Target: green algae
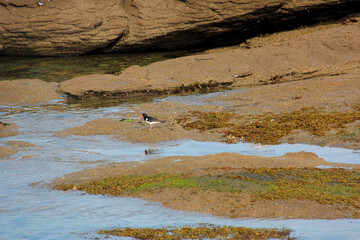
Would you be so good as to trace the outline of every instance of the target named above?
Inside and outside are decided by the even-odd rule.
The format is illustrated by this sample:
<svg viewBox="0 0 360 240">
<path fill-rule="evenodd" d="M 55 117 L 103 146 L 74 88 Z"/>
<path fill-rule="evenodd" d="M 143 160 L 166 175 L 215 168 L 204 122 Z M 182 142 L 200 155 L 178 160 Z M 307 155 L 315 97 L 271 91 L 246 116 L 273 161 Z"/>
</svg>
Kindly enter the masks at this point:
<svg viewBox="0 0 360 240">
<path fill-rule="evenodd" d="M 54 187 L 57 190 L 77 190 L 84 191 L 91 194 L 100 194 L 112 196 L 135 196 L 142 192 L 151 192 L 165 188 L 185 188 L 192 189 L 194 193 L 201 191 L 223 192 L 236 193 L 242 192 L 250 194 L 254 202 L 255 201 L 264 199 L 268 200 L 291 199 L 309 200 L 328 205 L 343 205 L 353 209 L 354 217 L 359 217 L 360 207 L 360 171 L 337 168 L 329 169 L 307 168 L 253 168 L 231 169 L 224 169 L 223 174 L 197 176 L 168 174 L 164 174 L 141 176 L 132 175 L 124 176 L 111 177 L 91 182 L 76 185 L 70 184 L 61 184 Z"/>
<path fill-rule="evenodd" d="M 360 210 L 360 171 L 337 168 L 329 169 L 305 168 L 277 168 L 273 169 L 265 168 L 260 168 L 258 169 L 249 169 L 248 171 L 261 175 L 268 175 L 275 179 L 271 181 L 265 181 L 264 184 L 268 186 L 265 191 L 254 192 L 252 197 L 259 199 L 266 199 L 270 200 L 279 199 L 305 199 L 315 201 L 324 204 L 345 204 Z"/>
<path fill-rule="evenodd" d="M 123 118 L 118 121 L 125 122 L 134 122 L 134 119 L 128 118 Z"/>
<path fill-rule="evenodd" d="M 0 125 L 3 126 L 9 126 L 11 124 L 0 121 Z"/>
<path fill-rule="evenodd" d="M 178 175 L 162 174 L 152 175 L 141 176 L 133 175 L 110 177 L 87 183 L 80 184 L 76 185 L 70 184 L 61 184 L 54 187 L 55 190 L 61 190 L 65 191 L 70 190 L 75 190 L 84 191 L 91 194 L 98 194 L 114 196 L 129 196 L 137 192 L 144 191 L 151 191 L 156 189 L 169 187 L 182 188 L 186 187 L 189 188 L 193 187 L 197 187 L 197 184 L 191 179 L 185 176 Z"/>
<path fill-rule="evenodd" d="M 287 229 L 280 230 L 275 228 L 267 229 L 259 229 L 240 227 L 226 226 L 203 224 L 197 226 L 171 227 L 172 226 L 157 229 L 149 228 L 118 228 L 110 230 L 101 230 L 97 233 L 102 234 L 113 235 L 125 237 L 131 237 L 137 239 L 162 240 L 170 240 L 193 239 L 255 239 L 253 240 L 262 239 L 296 239 L 290 236 L 291 231 Z"/>
<path fill-rule="evenodd" d="M 345 125 L 360 120 L 360 111 L 349 112 L 345 113 L 339 112 L 327 112 L 312 108 L 304 108 L 300 110 L 286 113 L 274 114 L 251 115 L 247 116 L 237 115 L 226 112 L 197 112 L 191 111 L 177 118 L 177 122 L 186 129 L 197 129 L 203 131 L 217 129 L 224 134 L 226 138 L 226 142 L 231 143 L 239 141 L 267 144 L 278 144 L 279 139 L 287 135 L 291 134 L 293 130 L 300 130 L 307 131 L 316 136 L 325 136 L 327 131 L 334 129 L 344 129 Z M 344 135 L 350 140 L 354 140 L 357 136 L 355 132 L 353 135 Z M 358 109 L 354 107 L 356 111 Z"/>
</svg>

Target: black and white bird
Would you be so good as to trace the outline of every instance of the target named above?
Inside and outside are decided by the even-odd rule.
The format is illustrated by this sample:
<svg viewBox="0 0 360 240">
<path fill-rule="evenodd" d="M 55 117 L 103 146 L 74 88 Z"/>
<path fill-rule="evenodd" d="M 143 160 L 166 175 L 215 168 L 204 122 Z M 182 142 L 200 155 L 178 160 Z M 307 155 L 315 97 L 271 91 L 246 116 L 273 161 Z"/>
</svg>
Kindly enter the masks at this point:
<svg viewBox="0 0 360 240">
<path fill-rule="evenodd" d="M 143 114 L 139 116 L 139 118 L 143 117 L 146 123 L 148 123 L 150 125 L 150 129 L 148 130 L 151 130 L 154 126 L 156 124 L 164 122 L 162 121 L 161 121 L 154 117 L 149 116 L 145 113 L 141 113 Z"/>
</svg>

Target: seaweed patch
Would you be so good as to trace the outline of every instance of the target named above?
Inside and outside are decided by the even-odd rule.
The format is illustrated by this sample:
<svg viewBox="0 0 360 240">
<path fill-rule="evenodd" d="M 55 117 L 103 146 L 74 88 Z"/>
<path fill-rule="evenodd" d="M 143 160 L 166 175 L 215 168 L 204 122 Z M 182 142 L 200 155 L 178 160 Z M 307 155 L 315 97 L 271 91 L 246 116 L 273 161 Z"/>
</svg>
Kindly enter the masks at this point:
<svg viewBox="0 0 360 240">
<path fill-rule="evenodd" d="M 174 227 L 167 227 L 155 229 L 151 228 L 118 228 L 110 230 L 101 230 L 97 233 L 102 234 L 113 235 L 127 237 L 131 237 L 137 239 L 160 240 L 170 240 L 193 239 L 255 239 L 253 240 L 262 239 L 296 239 L 290 236 L 291 230 L 285 229 L 278 229 L 274 228 L 268 229 L 263 228 L 261 229 L 241 227 L 226 226 L 203 224 L 196 226 Z"/>
<path fill-rule="evenodd" d="M 354 218 L 360 218 L 360 171 L 337 168 L 329 169 L 307 168 L 251 168 L 233 169 L 229 169 L 222 169 L 222 174 L 194 176 L 182 174 L 162 174 L 141 176 L 133 175 L 110 177 L 91 182 L 76 185 L 70 184 L 61 184 L 54 187 L 57 190 L 75 190 L 84 191 L 91 194 L 99 194 L 111 196 L 129 196 L 136 197 L 143 193 L 153 193 L 161 190 L 165 188 L 182 188 L 191 189 L 195 195 L 201 191 L 236 193 L 246 193 L 250 195 L 253 201 L 264 200 L 296 199 L 303 200 L 311 200 L 326 205 L 334 205 L 344 207 L 351 212 Z"/>
<path fill-rule="evenodd" d="M 333 112 L 328 113 L 314 108 L 304 108 L 300 110 L 287 113 L 275 114 L 267 113 L 269 114 L 243 116 L 225 112 L 197 112 L 191 111 L 177 118 L 177 122 L 186 129 L 197 129 L 203 131 L 215 129 L 223 133 L 227 143 L 232 143 L 240 141 L 267 144 L 278 144 L 279 139 L 287 135 L 291 134 L 293 130 L 300 130 L 307 131 L 316 136 L 325 136 L 326 132 L 332 129 L 344 129 L 346 124 L 352 123 L 360 119 L 360 111 L 348 112 L 349 113 Z M 343 139 L 353 139 L 352 135 L 344 135 Z"/>
</svg>

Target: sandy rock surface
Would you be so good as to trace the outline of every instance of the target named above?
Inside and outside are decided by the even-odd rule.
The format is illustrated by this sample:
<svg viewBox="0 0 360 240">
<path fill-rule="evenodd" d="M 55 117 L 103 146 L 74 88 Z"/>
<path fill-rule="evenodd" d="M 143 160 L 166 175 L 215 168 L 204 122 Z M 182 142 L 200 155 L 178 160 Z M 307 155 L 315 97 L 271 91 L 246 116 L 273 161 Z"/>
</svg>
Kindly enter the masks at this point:
<svg viewBox="0 0 360 240">
<path fill-rule="evenodd" d="M 292 81 L 298 81 L 307 79 L 314 82 L 314 86 L 319 86 L 318 82 L 328 82 L 335 92 L 335 86 L 345 88 L 343 95 L 354 94 L 354 99 L 357 99 L 356 92 L 350 93 L 351 89 L 357 89 L 356 83 L 360 66 L 360 26 L 358 20 L 345 24 L 333 24 L 308 28 L 267 36 L 263 38 L 254 38 L 244 45 L 228 48 L 212 50 L 205 53 L 158 62 L 145 66 L 131 66 L 118 75 L 85 75 L 63 82 L 58 86 L 54 83 L 50 84 L 35 80 L 0 81 L 0 105 L 32 104 L 47 101 L 59 97 L 58 90 L 74 99 L 101 99 L 116 98 L 121 99 L 140 96 L 156 96 L 160 94 L 177 93 L 239 87 L 246 87 L 254 85 L 275 84 Z M 306 94 L 308 89 L 297 87 L 298 92 L 292 92 L 293 103 L 300 103 L 317 95 Z M 280 99 L 287 91 L 279 95 L 277 103 L 280 104 Z M 345 81 L 349 83 L 348 87 L 340 85 Z M 340 102 L 341 98 L 332 101 Z M 249 49 L 243 47 L 248 45 Z M 283 85 L 284 90 L 287 85 Z M 312 92 L 312 87 L 308 88 Z"/>
<path fill-rule="evenodd" d="M 159 49 L 170 50 L 193 46 L 205 46 L 220 45 L 243 41 L 250 37 L 260 34 L 292 28 L 298 26 L 338 19 L 353 13 L 358 5 L 357 1 L 338 0 L 290 1 L 284 0 L 248 1 L 239 1 L 211 0 L 205 1 L 189 0 L 185 1 L 173 0 L 154 0 L 150 1 L 128 0 L 119 1 L 111 0 L 104 2 L 93 0 L 80 0 L 76 1 L 64 0 L 34 1 L 22 0 L 0 0 L 0 55 L 76 55 L 94 52 L 101 53 L 119 51 L 133 51 Z"/>
<path fill-rule="evenodd" d="M 148 104 L 144 104 L 141 108 L 134 107 L 132 111 L 117 118 L 106 118 L 106 117 L 91 121 L 81 126 L 63 130 L 55 133 L 55 136 L 64 137 L 72 135 L 80 135 L 84 136 L 95 135 L 110 135 L 119 140 L 137 143 L 152 143 L 170 141 L 174 141 L 182 139 L 191 139 L 203 141 L 215 141 L 221 137 L 221 135 L 213 131 L 209 132 L 199 132 L 186 130 L 176 123 L 176 113 L 181 113 L 187 109 L 192 108 L 185 104 L 170 103 L 164 102 L 166 103 Z M 155 116 L 164 122 L 157 125 L 149 132 L 149 126 L 142 118 L 138 118 L 145 110 L 152 112 L 157 112 Z M 208 106 L 202 109 L 216 110 L 217 106 Z M 200 109 L 199 107 L 194 107 L 191 109 Z"/>
<path fill-rule="evenodd" d="M 82 0 L 78 1 L 62 0 L 40 1 L 44 4 L 39 6 L 38 1 L 18 0 L 12 1 L 0 0 L 0 35 L 1 41 L 0 54 L 5 55 L 26 55 L 30 56 L 43 55 L 78 55 L 90 52 L 99 48 L 105 48 L 126 31 L 127 23 L 127 15 L 124 11 L 119 1 L 111 0 L 104 3 L 100 1 L 88 1 Z"/>
<path fill-rule="evenodd" d="M 5 158 L 15 154 L 19 151 L 18 150 L 10 147 L 0 147 L 0 159 L 3 158 Z"/>
<path fill-rule="evenodd" d="M 280 113 L 299 110 L 305 107 L 315 107 L 329 111 L 337 111 L 344 112 L 353 110 L 352 106 L 360 102 L 360 67 L 346 73 L 333 76 L 319 77 L 301 81 L 255 87 L 236 93 L 223 95 L 207 100 L 210 103 L 217 102 L 221 102 L 225 108 L 233 109 L 237 109 L 245 114 L 261 114 L 269 112 L 276 113 Z"/>
<path fill-rule="evenodd" d="M 265 157 L 244 155 L 237 153 L 232 154 L 226 153 L 196 157 L 184 156 L 176 156 L 150 160 L 145 162 L 127 162 L 107 165 L 72 173 L 56 179 L 51 185 L 63 184 L 77 184 L 97 180 L 105 177 L 129 175 L 148 175 L 165 173 L 176 174 L 188 174 L 198 176 L 208 176 L 214 174 L 221 174 L 227 171 L 226 169 L 232 169 L 268 167 L 268 168 L 279 167 L 314 167 L 318 166 L 347 167 L 352 167 L 359 170 L 360 165 L 352 164 L 345 164 L 329 163 L 315 154 L 307 152 L 299 152 L 297 153 L 288 153 L 280 157 Z M 335 206 L 321 204 L 314 201 L 293 199 L 251 201 L 250 195 L 245 193 L 214 192 L 208 191 L 196 191 L 185 188 L 166 188 L 144 193 L 139 193 L 137 196 L 153 202 L 161 202 L 164 206 L 176 209 L 210 213 L 216 215 L 237 218 L 249 217 L 262 218 L 287 218 L 294 219 L 298 218 L 305 219 L 331 219 L 352 217 L 351 213 L 343 209 L 342 210 Z"/>
<path fill-rule="evenodd" d="M 120 140 L 138 143 L 152 143 L 168 141 L 175 141 L 181 139 L 190 139 L 202 141 L 223 141 L 227 139 L 217 129 L 203 132 L 196 130 L 186 130 L 177 123 L 176 118 L 190 111 L 210 112 L 215 111 L 225 111 L 247 115 L 253 114 L 257 115 L 267 113 L 281 113 L 295 111 L 305 108 L 315 108 L 330 112 L 350 112 L 355 111 L 354 106 L 360 103 L 360 96 L 359 71 L 356 70 L 348 74 L 333 76 L 255 87 L 233 93 L 225 93 L 217 97 L 203 100 L 204 104 L 192 105 L 181 103 L 169 102 L 145 103 L 129 107 L 128 112 L 122 114 L 117 118 L 109 118 L 105 116 L 101 119 L 91 121 L 81 126 L 60 131 L 54 135 L 64 137 L 71 135 L 111 135 Z M 301 143 L 306 143 L 354 149 L 359 149 L 360 141 L 346 141 L 340 138 L 336 132 L 330 132 L 323 136 L 315 136 L 307 132 L 299 131 L 294 131 L 292 135 L 285 136 L 280 142 Z M 141 119 L 136 118 L 143 112 L 165 121 L 157 125 L 152 130 L 148 131 L 149 126 Z M 346 126 L 347 132 L 356 132 L 360 122 L 358 121 Z M 131 121 L 119 121 L 124 118 Z"/>
<path fill-rule="evenodd" d="M 16 124 L 12 123 L 8 123 L 0 122 L 0 137 L 5 137 L 14 136 L 18 134 L 18 131 L 16 130 L 18 126 Z"/>
<path fill-rule="evenodd" d="M 0 161 L 2 158 L 6 159 L 4 158 L 10 159 L 7 157 L 9 157 L 15 154 L 19 151 L 26 151 L 26 150 L 37 146 L 28 142 L 20 141 L 9 141 L 7 142 L 6 142 L 0 146 Z M 30 158 L 33 156 L 29 155 L 27 155 L 23 158 Z"/>
<path fill-rule="evenodd" d="M 246 155 L 238 153 L 225 153 L 227 152 L 212 155 L 198 156 L 175 156 L 156 159 L 140 162 L 127 162 L 105 165 L 68 174 L 56 179 L 52 184 L 59 184 L 63 183 L 67 184 L 72 183 L 76 184 L 100 179 L 106 177 L 128 175 L 148 175 L 165 173 L 176 174 L 180 174 L 184 173 L 197 175 L 201 175 L 221 173 L 227 168 L 256 168 L 265 167 L 269 168 L 282 167 L 311 167 L 322 166 L 345 167 L 352 167 L 355 169 L 360 169 L 360 164 L 352 164 L 330 163 L 319 157 L 316 154 L 308 152 L 288 153 L 278 157 L 266 157 Z"/>
<path fill-rule="evenodd" d="M 47 102 L 54 99 L 60 98 L 60 94 L 58 90 L 58 83 L 48 83 L 40 80 L 34 79 L 20 79 L 22 80 L 4 81 L 0 81 L 0 105 L 4 105 L 8 106 L 15 105 L 22 105 L 35 104 Z"/>
<path fill-rule="evenodd" d="M 119 76 L 105 75 L 90 75 L 71 79 L 60 84 L 61 91 L 76 99 L 99 98 L 112 98 L 128 96 L 147 95 L 163 93 L 176 93 L 188 90 L 213 88 L 218 87 L 235 87 L 264 84 L 271 84 L 308 79 L 316 80 L 320 78 L 342 75 L 338 79 L 356 78 L 356 73 L 360 67 L 360 25 L 356 23 L 351 25 L 338 25 L 332 28 L 304 34 L 296 37 L 251 49 L 233 48 L 209 53 L 178 58 L 155 63 L 143 67 L 133 66 L 123 71 Z"/>
</svg>

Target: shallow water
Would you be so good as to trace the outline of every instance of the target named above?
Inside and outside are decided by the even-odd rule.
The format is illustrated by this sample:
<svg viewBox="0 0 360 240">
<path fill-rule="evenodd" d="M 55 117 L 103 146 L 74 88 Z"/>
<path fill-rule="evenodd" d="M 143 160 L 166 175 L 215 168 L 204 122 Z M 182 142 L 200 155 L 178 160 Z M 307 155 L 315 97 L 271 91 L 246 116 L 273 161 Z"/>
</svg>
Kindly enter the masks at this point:
<svg viewBox="0 0 360 240">
<path fill-rule="evenodd" d="M 173 58 L 190 54 L 191 52 L 161 52 L 159 53 L 145 53 L 123 54 L 91 55 L 82 56 L 60 57 L 8 57 L 0 56 L 0 80 L 29 79 L 39 79 L 51 82 L 60 82 L 78 76 L 90 74 L 115 74 L 119 73 L 126 68 L 132 65 L 138 65 L 143 66 L 155 62 Z"/>
<path fill-rule="evenodd" d="M 216 105 L 226 106 L 226 104 L 230 104 L 223 101 L 221 102 L 216 101 L 212 101 L 212 98 L 215 98 L 219 96 L 225 96 L 228 94 L 233 94 L 238 93 L 245 90 L 246 89 L 230 89 L 226 90 L 211 92 L 205 94 L 203 93 L 190 94 L 185 96 L 186 95 L 179 95 L 166 97 L 162 98 L 158 98 L 154 99 L 154 102 L 167 102 L 184 103 L 188 105 L 205 105 L 209 104 Z"/>
<path fill-rule="evenodd" d="M 106 114 L 110 118 L 113 114 L 127 111 L 127 103 L 113 106 L 92 108 L 84 108 L 77 104 L 70 105 L 55 101 L 49 105 L 26 107 L 0 107 L 1 121 L 18 123 L 21 135 L 0 139 L 0 145 L 11 140 L 20 140 L 38 145 L 26 151 L 20 151 L 15 155 L 0 161 L 0 239 L 85 239 L 95 239 L 97 230 L 118 227 L 162 227 L 170 225 L 182 226 L 188 224 L 206 223 L 253 227 L 268 227 L 289 228 L 294 231 L 293 236 L 298 236 L 302 239 L 360 239 L 360 220 L 347 219 L 337 220 L 279 220 L 249 219 L 226 219 L 205 214 L 167 209 L 156 203 L 150 203 L 140 199 L 124 198 L 115 198 L 83 194 L 79 192 L 71 192 L 51 191 L 31 184 L 38 182 L 47 183 L 58 177 L 68 173 L 110 162 L 137 161 L 167 156 L 186 155 L 198 156 L 226 152 L 235 152 L 246 154 L 268 156 L 278 156 L 288 152 L 307 151 L 314 152 L 328 161 L 333 162 L 360 163 L 360 155 L 347 149 L 323 147 L 301 144 L 269 146 L 242 143 L 236 144 L 229 144 L 213 142 L 202 142 L 187 140 L 154 144 L 133 144 L 119 141 L 109 136 L 71 136 L 63 139 L 52 135 L 57 131 L 81 125 L 88 121 L 100 118 Z M 176 101 L 182 101 L 179 96 Z"/>
</svg>

